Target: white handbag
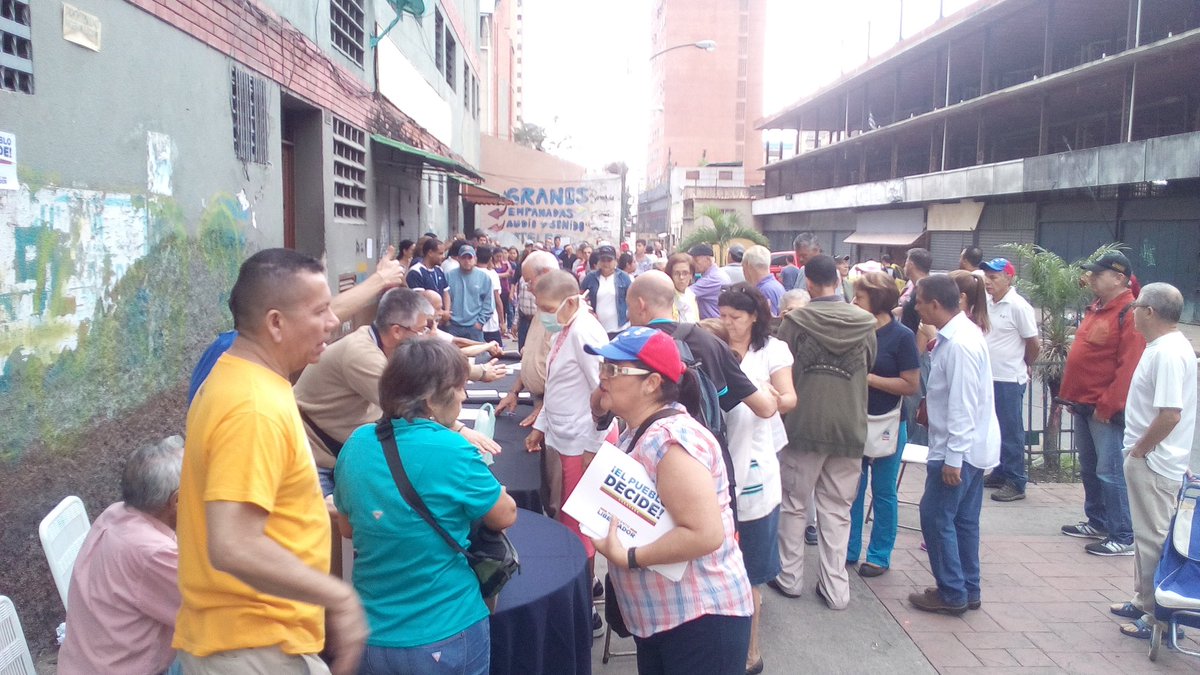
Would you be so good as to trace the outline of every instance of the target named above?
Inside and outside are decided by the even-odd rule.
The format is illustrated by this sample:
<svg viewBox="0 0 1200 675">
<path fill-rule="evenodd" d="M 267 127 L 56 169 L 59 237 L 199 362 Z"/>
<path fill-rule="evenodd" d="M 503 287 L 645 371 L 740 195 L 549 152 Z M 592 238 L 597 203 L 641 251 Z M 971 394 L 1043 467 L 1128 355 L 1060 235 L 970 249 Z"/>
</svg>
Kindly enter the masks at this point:
<svg viewBox="0 0 1200 675">
<path fill-rule="evenodd" d="M 882 415 L 867 415 L 867 434 L 864 446 L 864 456 L 871 459 L 888 457 L 896 453 L 898 446 L 898 435 L 902 408 L 902 404 Z"/>
</svg>

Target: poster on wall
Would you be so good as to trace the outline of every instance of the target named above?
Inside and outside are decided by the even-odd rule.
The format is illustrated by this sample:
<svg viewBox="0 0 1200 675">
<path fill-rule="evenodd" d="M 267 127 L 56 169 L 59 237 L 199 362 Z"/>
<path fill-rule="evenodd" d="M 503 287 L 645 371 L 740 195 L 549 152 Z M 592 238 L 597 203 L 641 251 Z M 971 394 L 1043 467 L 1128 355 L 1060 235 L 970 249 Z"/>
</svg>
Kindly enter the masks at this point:
<svg viewBox="0 0 1200 675">
<path fill-rule="evenodd" d="M 540 183 L 509 187 L 502 192 L 514 205 L 480 207 L 477 212 L 479 220 L 478 224 L 498 240 L 507 245 L 516 245 L 526 240 L 541 240 L 547 237 L 559 236 L 565 241 L 615 241 L 618 235 L 618 225 L 620 217 L 620 178 L 613 176 L 565 183 Z"/>
<path fill-rule="evenodd" d="M 17 175 L 15 141 L 15 135 L 7 132 L 0 132 L 0 190 L 18 190 L 19 186 Z"/>
</svg>

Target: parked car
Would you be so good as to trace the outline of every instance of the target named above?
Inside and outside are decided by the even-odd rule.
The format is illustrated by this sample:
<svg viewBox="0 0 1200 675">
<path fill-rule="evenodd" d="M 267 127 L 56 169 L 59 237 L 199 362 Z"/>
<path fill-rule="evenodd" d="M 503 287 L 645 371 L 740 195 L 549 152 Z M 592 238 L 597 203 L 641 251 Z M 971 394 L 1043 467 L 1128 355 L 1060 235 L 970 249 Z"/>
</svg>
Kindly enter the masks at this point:
<svg viewBox="0 0 1200 675">
<path fill-rule="evenodd" d="M 779 251 L 771 253 L 771 260 L 770 271 L 776 278 L 782 282 L 781 272 L 784 267 L 794 262 L 794 251 Z"/>
</svg>

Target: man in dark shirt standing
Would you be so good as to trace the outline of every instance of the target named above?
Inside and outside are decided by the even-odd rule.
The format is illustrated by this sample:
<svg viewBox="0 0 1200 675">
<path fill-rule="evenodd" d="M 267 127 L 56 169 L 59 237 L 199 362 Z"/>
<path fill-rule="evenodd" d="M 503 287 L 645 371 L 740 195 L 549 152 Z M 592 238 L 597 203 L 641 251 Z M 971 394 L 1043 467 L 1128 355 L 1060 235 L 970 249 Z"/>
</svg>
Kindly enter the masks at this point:
<svg viewBox="0 0 1200 675">
<path fill-rule="evenodd" d="M 443 297 L 443 307 L 450 307 L 447 276 L 441 267 L 445 252 L 445 244 L 432 236 L 424 240 L 421 249 L 422 260 L 413 264 L 406 277 L 406 283 L 409 288 L 416 290 L 425 289 L 432 290 Z M 437 319 L 440 325 L 449 319 L 449 312 L 443 311 Z"/>
</svg>

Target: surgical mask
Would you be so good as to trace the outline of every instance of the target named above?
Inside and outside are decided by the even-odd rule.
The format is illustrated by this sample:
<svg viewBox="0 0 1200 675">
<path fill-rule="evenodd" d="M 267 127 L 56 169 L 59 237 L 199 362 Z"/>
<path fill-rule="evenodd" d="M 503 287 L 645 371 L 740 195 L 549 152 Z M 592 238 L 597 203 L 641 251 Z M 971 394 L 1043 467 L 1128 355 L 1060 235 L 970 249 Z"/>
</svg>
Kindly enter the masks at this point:
<svg viewBox="0 0 1200 675">
<path fill-rule="evenodd" d="M 558 321 L 558 314 L 566 303 L 573 298 L 579 298 L 581 303 L 585 297 L 583 294 L 576 296 L 570 296 L 562 300 L 554 312 L 543 312 L 539 311 L 539 319 L 547 332 L 551 334 L 557 333 L 563 329 L 565 325 Z"/>
</svg>

